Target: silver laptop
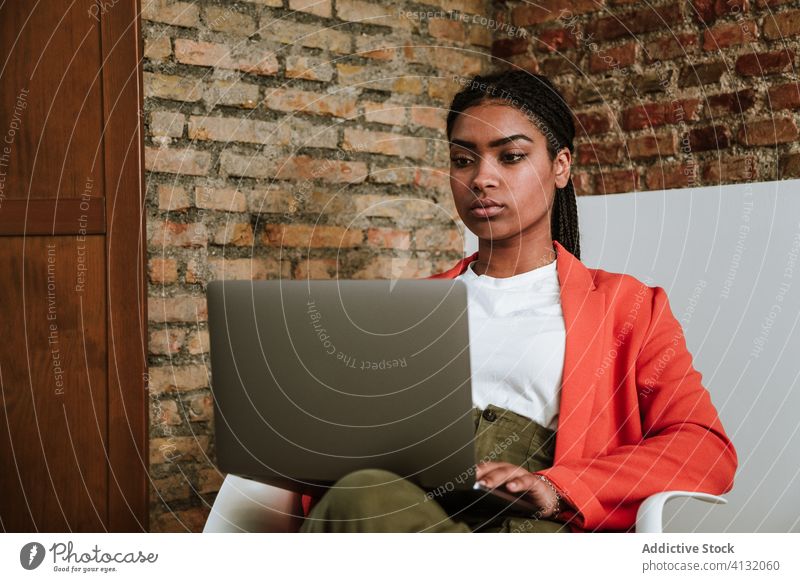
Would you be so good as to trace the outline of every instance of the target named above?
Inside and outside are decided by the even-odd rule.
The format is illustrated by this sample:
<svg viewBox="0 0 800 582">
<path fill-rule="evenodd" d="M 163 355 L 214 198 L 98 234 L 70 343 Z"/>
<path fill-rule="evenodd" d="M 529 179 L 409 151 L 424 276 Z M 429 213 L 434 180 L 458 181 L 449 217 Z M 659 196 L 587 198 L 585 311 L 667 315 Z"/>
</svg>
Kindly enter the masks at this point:
<svg viewBox="0 0 800 582">
<path fill-rule="evenodd" d="M 220 470 L 299 492 L 319 494 L 348 472 L 363 468 L 388 469 L 416 483 L 449 510 L 536 512 L 536 505 L 503 489 L 481 489 L 475 484 L 475 459 L 466 286 L 459 280 L 401 280 L 308 280 L 212 281 L 207 286 L 217 463 Z"/>
</svg>

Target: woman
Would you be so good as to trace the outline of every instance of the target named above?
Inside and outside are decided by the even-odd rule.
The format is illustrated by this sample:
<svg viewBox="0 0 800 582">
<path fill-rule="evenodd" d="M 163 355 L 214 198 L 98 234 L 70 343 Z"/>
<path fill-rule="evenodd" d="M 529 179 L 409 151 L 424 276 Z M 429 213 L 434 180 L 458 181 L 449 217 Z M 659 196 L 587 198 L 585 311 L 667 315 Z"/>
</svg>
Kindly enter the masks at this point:
<svg viewBox="0 0 800 582">
<path fill-rule="evenodd" d="M 572 115 L 562 96 L 547 78 L 519 70 L 475 77 L 454 98 L 446 123 L 451 156 L 450 179 L 456 209 L 464 223 L 479 239 L 479 250 L 436 278 L 460 279 L 467 285 L 478 463 L 475 478 L 527 498 L 541 509 L 533 516 L 511 513 L 488 518 L 465 511 L 451 515 L 413 483 L 385 470 L 360 470 L 346 476 L 320 499 L 302 498 L 305 518 L 301 531 L 454 531 L 529 532 L 632 531 L 639 505 L 648 495 L 667 490 L 688 490 L 720 494 L 730 490 L 739 460 L 688 352 L 680 325 L 671 312 L 664 289 L 647 286 L 631 276 L 587 268 L 581 263 L 576 199 L 571 176 L 574 128 Z M 481 451 L 497 451 L 499 442 L 511 443 L 491 459 Z"/>
</svg>

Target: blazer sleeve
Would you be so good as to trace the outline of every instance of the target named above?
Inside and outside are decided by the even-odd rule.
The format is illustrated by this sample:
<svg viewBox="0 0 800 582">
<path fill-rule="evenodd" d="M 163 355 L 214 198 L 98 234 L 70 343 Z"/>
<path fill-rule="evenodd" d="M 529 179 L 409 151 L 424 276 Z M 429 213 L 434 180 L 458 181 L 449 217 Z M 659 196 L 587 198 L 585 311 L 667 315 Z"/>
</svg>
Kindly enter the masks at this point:
<svg viewBox="0 0 800 582">
<path fill-rule="evenodd" d="M 635 379 L 643 435 L 640 442 L 617 447 L 601 456 L 562 463 L 536 473 L 546 476 L 572 507 L 559 514 L 559 519 L 572 522 L 583 530 L 630 530 L 634 525 L 639 505 L 650 495 L 667 490 L 684 490 L 720 494 L 731 491 L 738 463 L 737 454 L 721 423 L 708 391 L 702 386 L 700 373 L 693 366 L 681 326 L 671 311 L 666 293 L 662 287 L 654 287 L 651 319 L 635 364 Z"/>
</svg>

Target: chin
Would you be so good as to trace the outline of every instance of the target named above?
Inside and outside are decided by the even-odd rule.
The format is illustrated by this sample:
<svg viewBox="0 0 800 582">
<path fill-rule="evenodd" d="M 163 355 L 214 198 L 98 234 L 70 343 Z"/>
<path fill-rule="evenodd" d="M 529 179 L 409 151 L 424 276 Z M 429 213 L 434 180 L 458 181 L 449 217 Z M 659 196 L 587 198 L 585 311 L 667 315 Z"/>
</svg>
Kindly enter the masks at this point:
<svg viewBox="0 0 800 582">
<path fill-rule="evenodd" d="M 493 224 L 491 225 L 485 224 L 473 225 L 469 225 L 468 228 L 474 235 L 481 239 L 497 241 L 511 238 L 519 233 L 519 231 L 510 231 L 507 229 Z"/>
</svg>

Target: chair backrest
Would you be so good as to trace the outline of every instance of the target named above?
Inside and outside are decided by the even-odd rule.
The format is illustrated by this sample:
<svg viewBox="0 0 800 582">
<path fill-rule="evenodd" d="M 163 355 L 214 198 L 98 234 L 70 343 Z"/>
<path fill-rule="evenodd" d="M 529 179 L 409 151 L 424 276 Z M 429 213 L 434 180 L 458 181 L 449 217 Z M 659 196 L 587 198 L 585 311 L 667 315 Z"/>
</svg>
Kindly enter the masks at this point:
<svg viewBox="0 0 800 582">
<path fill-rule="evenodd" d="M 664 512 L 665 532 L 800 532 L 800 430 L 796 412 L 800 407 L 800 221 L 800 179 L 775 182 L 612 195 L 578 197 L 578 207 L 581 230 L 581 259 L 586 265 L 629 274 L 667 291 L 673 312 L 683 326 L 691 354 L 739 456 L 739 469 L 727 505 L 713 505 L 691 500 L 673 500 Z M 475 238 L 468 232 L 467 253 L 477 249 Z"/>
</svg>

